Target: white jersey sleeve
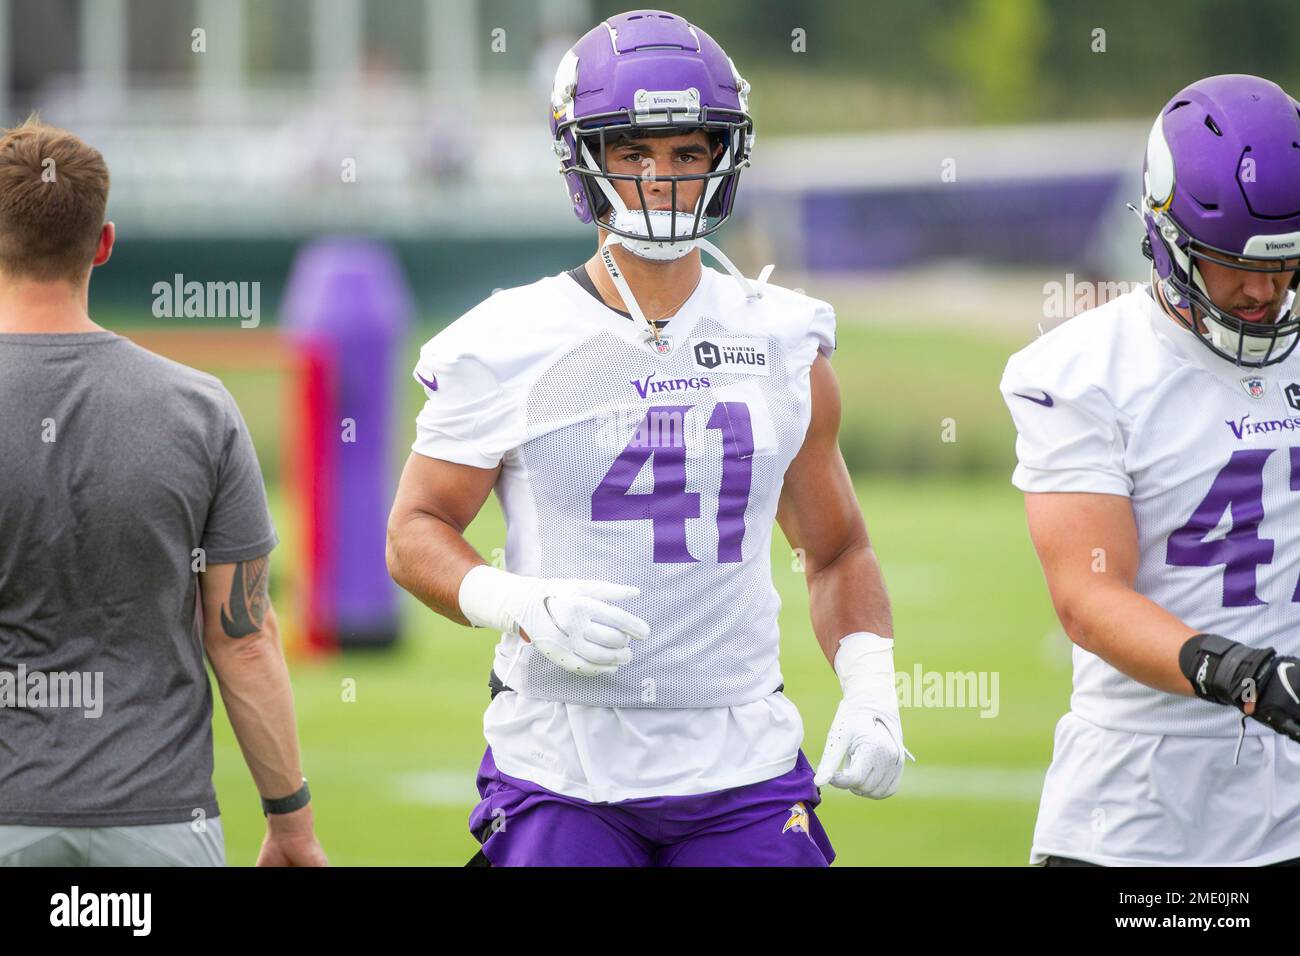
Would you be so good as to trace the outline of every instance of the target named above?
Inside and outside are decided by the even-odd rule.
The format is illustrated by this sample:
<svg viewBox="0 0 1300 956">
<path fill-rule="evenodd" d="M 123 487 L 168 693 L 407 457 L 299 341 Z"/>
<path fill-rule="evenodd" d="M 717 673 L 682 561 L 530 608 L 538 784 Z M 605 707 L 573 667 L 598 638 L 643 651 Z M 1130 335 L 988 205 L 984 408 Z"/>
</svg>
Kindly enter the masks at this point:
<svg viewBox="0 0 1300 956">
<path fill-rule="evenodd" d="M 809 326 L 809 333 L 812 339 L 816 344 L 817 350 L 829 360 L 832 356 L 836 347 L 836 319 L 834 308 L 827 303 L 818 301 Z"/>
<path fill-rule="evenodd" d="M 1088 320 L 1087 316 L 1054 330 L 1009 359 L 1000 387 L 1018 433 L 1016 448 L 1018 463 L 1011 481 L 1024 492 L 1082 492 L 1130 496 L 1134 486 L 1125 466 L 1125 439 L 1120 414 L 1105 387 L 1104 371 L 1073 349 L 1068 339 L 1076 337 Z"/>
<path fill-rule="evenodd" d="M 497 320 L 487 301 L 452 323 L 423 346 L 412 375 L 425 389 L 426 401 L 416 420 L 416 438 L 411 449 L 424 456 L 482 468 L 495 468 L 505 454 L 523 441 L 524 419 L 518 376 L 507 350 L 510 339 L 493 336 L 492 327 Z"/>
</svg>

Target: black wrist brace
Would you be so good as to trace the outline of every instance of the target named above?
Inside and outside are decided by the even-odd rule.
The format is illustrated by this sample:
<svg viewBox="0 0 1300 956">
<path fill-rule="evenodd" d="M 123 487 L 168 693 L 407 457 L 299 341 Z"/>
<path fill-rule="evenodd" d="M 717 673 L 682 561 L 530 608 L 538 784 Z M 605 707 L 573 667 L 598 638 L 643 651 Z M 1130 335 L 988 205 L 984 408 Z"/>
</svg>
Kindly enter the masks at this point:
<svg viewBox="0 0 1300 956">
<path fill-rule="evenodd" d="M 1213 634 L 1198 634 L 1188 639 L 1181 648 L 1179 655 L 1179 667 L 1198 697 L 1237 708 L 1241 711 L 1246 698 L 1257 699 L 1263 683 L 1271 672 L 1275 651 L 1270 648 L 1256 648 Z"/>
</svg>

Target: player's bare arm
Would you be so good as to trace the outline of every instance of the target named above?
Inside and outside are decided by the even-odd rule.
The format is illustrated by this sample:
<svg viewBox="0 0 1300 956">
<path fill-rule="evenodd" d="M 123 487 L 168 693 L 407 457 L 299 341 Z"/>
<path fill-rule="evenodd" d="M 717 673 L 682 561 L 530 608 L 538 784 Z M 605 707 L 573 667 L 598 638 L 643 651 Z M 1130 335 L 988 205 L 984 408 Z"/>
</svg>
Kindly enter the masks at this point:
<svg viewBox="0 0 1300 956">
<path fill-rule="evenodd" d="M 256 786 L 264 801 L 289 801 L 289 806 L 308 798 L 299 751 L 291 683 L 279 635 L 277 619 L 268 594 L 269 556 L 246 561 L 212 565 L 199 576 L 203 608 L 204 642 L 233 729 Z M 327 866 L 326 857 L 314 835 L 312 806 L 309 802 L 288 812 L 267 812 L 268 830 L 257 865 Z"/>
<path fill-rule="evenodd" d="M 1192 688 L 1179 667 L 1179 650 L 1197 631 L 1133 589 L 1139 556 L 1138 536 L 1129 499 L 1123 496 L 1085 493 L 1028 493 L 1025 498 L 1029 531 L 1042 565 L 1056 613 L 1071 640 L 1132 678 L 1159 690 L 1191 697 Z"/>
<path fill-rule="evenodd" d="M 837 381 L 830 361 L 820 354 L 811 367 L 812 414 L 805 442 L 787 470 L 776 517 L 791 546 L 801 551 L 809 591 L 811 616 L 815 634 L 828 660 L 833 664 L 842 637 L 861 630 L 892 639 L 893 631 L 890 607 L 882 575 L 838 442 L 841 408 Z"/>
<path fill-rule="evenodd" d="M 412 452 L 402 472 L 387 528 L 387 564 L 393 579 L 432 610 L 459 623 L 469 625 L 459 606 L 460 584 L 472 567 L 487 564 L 462 534 L 481 509 L 495 485 L 501 467 L 487 469 L 431 458 Z"/>
<path fill-rule="evenodd" d="M 777 519 L 791 544 L 803 552 L 814 633 L 841 681 L 844 694 L 831 727 L 815 778 L 818 786 L 830 784 L 876 800 L 894 794 L 901 778 L 905 752 L 894 684 L 892 621 L 884 581 L 839 447 L 840 399 L 833 370 L 825 355 L 818 355 L 810 369 L 811 418 L 804 442 L 787 471 L 778 506 Z"/>
<path fill-rule="evenodd" d="M 1133 589 L 1139 558 L 1138 536 L 1129 499 L 1116 495 L 1073 493 L 1026 493 L 1026 510 L 1030 533 L 1042 564 L 1056 612 L 1071 640 L 1127 675 L 1160 691 L 1196 697 L 1199 684 L 1206 689 L 1198 695 L 1236 706 L 1254 717 L 1259 695 L 1279 709 L 1274 713 L 1259 712 L 1259 720 L 1294 738 L 1300 730 L 1300 700 L 1287 703 L 1288 687 L 1300 687 L 1300 677 L 1288 684 L 1292 658 L 1274 657 L 1271 649 L 1254 650 L 1216 635 L 1204 635 Z M 1272 680 L 1282 667 L 1281 680 Z"/>
</svg>

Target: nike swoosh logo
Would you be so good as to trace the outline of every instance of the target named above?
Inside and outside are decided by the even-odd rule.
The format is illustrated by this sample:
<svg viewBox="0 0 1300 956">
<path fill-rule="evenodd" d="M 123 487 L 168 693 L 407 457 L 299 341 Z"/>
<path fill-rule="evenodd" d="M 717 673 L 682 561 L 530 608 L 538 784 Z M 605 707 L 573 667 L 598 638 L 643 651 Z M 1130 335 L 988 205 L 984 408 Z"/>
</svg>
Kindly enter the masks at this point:
<svg viewBox="0 0 1300 956">
<path fill-rule="evenodd" d="M 1300 698 L 1298 698 L 1296 692 L 1292 687 L 1286 675 L 1286 671 L 1293 666 L 1292 662 L 1287 661 L 1278 666 L 1278 675 L 1282 682 L 1284 688 L 1291 697 L 1294 702 L 1300 705 Z"/>
<path fill-rule="evenodd" d="M 1051 396 L 1047 393 L 1043 391 L 1043 397 L 1039 398 L 1021 393 L 1013 393 L 1013 394 L 1045 407 L 1052 407 L 1054 402 Z"/>
<path fill-rule="evenodd" d="M 438 384 L 435 376 L 430 380 L 423 378 L 417 371 L 416 373 L 417 379 L 432 391 L 436 391 L 438 388 Z"/>
</svg>

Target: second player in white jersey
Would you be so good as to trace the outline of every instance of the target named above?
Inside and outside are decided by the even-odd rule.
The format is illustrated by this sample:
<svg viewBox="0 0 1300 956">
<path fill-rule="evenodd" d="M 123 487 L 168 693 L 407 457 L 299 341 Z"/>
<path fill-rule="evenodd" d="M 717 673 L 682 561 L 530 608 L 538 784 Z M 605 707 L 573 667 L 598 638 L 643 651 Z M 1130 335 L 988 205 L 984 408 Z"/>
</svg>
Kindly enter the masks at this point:
<svg viewBox="0 0 1300 956">
<path fill-rule="evenodd" d="M 1058 724 L 1030 859 L 1047 865 L 1270 864 L 1300 859 L 1300 413 L 1300 319 L 1295 310 L 1300 261 L 1300 105 L 1269 80 L 1235 75 L 1206 78 L 1181 90 L 1157 115 L 1147 145 L 1141 216 L 1153 281 L 1046 334 L 1009 360 L 1001 388 L 1019 432 L 1014 483 L 1024 491 L 1028 523 L 1062 627 L 1075 643 L 1071 710 Z"/>
<path fill-rule="evenodd" d="M 1015 486 L 1025 492 L 1089 492 L 1127 496 L 1132 505 L 1141 553 L 1134 588 L 1193 627 L 1291 655 L 1300 655 L 1300 351 L 1278 364 L 1259 369 L 1240 369 L 1216 358 L 1162 312 L 1148 286 L 1122 296 L 1051 331 L 1010 359 L 1000 387 L 1018 429 Z M 1196 698 L 1175 696 L 1144 685 L 1076 646 L 1072 712 L 1103 727 L 1131 732 L 1237 737 L 1241 715 Z M 1263 724 L 1247 722 L 1247 735 L 1273 735 Z"/>
<path fill-rule="evenodd" d="M 1236 369 L 1207 352 L 1161 310 L 1147 287 L 1129 293 L 1050 332 L 1011 358 L 1000 386 L 1019 432 L 1014 484 L 1024 492 L 1079 492 L 1126 496 L 1132 503 L 1140 555 L 1133 587 L 1192 627 L 1288 655 L 1300 655 L 1300 363 L 1300 354 L 1261 370 Z M 1057 726 L 1054 758 L 1046 779 L 1030 858 L 1036 864 L 1051 854 L 1104 864 L 1217 863 L 1264 864 L 1300 857 L 1300 746 L 1253 720 L 1243 724 L 1247 739 L 1238 747 L 1243 717 L 1232 710 L 1194 697 L 1177 696 L 1141 683 L 1076 643 L 1070 711 Z M 1076 559 L 1104 567 L 1109 555 L 1088 547 Z"/>
</svg>

